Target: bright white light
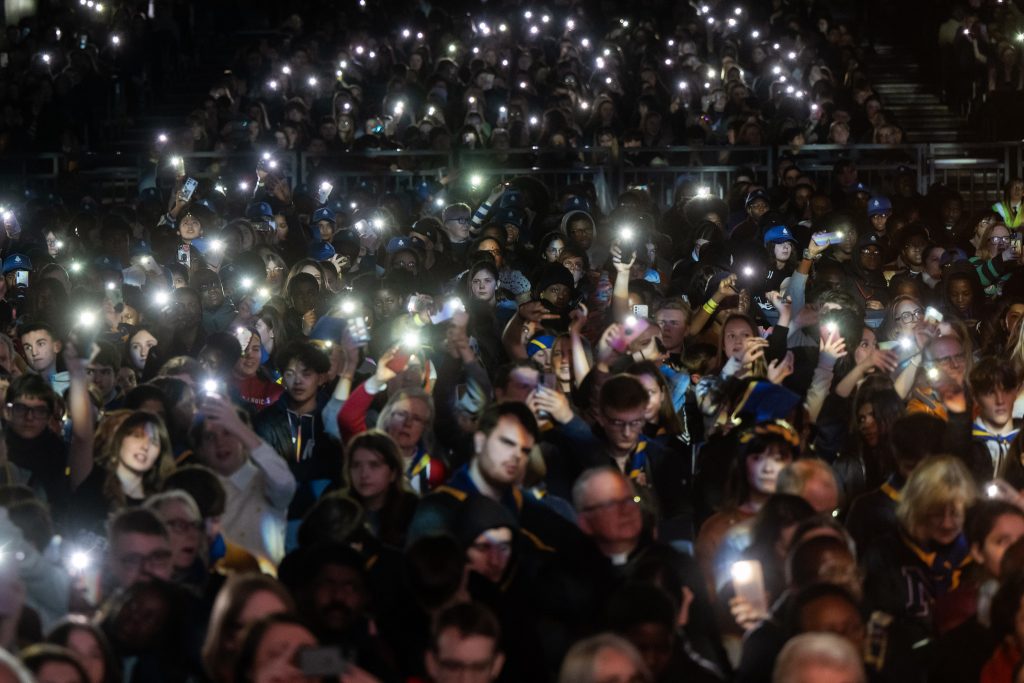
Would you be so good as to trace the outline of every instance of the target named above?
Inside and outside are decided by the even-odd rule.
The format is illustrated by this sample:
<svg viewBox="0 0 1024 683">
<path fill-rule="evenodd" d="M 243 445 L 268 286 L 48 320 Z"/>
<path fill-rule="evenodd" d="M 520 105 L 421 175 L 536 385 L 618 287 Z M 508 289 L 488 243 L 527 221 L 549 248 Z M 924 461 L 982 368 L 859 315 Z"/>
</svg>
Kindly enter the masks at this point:
<svg viewBox="0 0 1024 683">
<path fill-rule="evenodd" d="M 677 86 L 679 90 L 685 90 L 689 87 L 688 86 L 687 82 L 683 81 L 679 81 Z"/>
<path fill-rule="evenodd" d="M 83 551 L 76 551 L 71 554 L 69 560 L 70 568 L 75 572 L 80 573 L 89 567 L 91 563 L 91 559 L 87 553 Z"/>
<path fill-rule="evenodd" d="M 116 290 L 117 286 L 116 283 L 111 281 L 106 283 L 106 288 L 108 291 L 112 291 Z"/>
<path fill-rule="evenodd" d="M 752 39 L 759 39 L 761 33 L 757 30 L 752 30 L 751 35 Z"/>
<path fill-rule="evenodd" d="M 241 289 L 246 290 L 251 289 L 254 283 L 252 278 L 248 277 L 243 277 L 240 283 Z"/>
<path fill-rule="evenodd" d="M 356 305 L 354 301 L 350 299 L 347 299 L 342 302 L 341 306 L 341 310 L 343 314 L 349 315 L 353 314 L 356 309 Z"/>
<path fill-rule="evenodd" d="M 79 315 L 78 320 L 79 326 L 88 328 L 94 326 L 97 321 L 97 315 L 92 311 L 82 311 Z"/>
<path fill-rule="evenodd" d="M 316 86 L 318 82 L 317 78 L 314 76 L 310 76 L 307 80 L 307 84 L 311 87 L 316 87 Z"/>
<path fill-rule="evenodd" d="M 416 349 L 420 347 L 421 343 L 420 336 L 417 331 L 409 331 L 404 333 L 402 339 L 402 345 L 408 349 Z"/>
<path fill-rule="evenodd" d="M 282 74 L 289 75 L 291 75 L 292 72 L 289 65 L 283 65 L 281 69 Z"/>
<path fill-rule="evenodd" d="M 162 307 L 167 305 L 170 301 L 170 293 L 166 291 L 158 291 L 154 296 L 154 301 L 158 306 Z"/>
<path fill-rule="evenodd" d="M 988 497 L 993 498 L 997 497 L 999 492 L 998 486 L 994 484 L 990 484 L 986 489 L 986 493 Z"/>
<path fill-rule="evenodd" d="M 119 46 L 121 42 L 121 39 L 119 35 L 115 34 L 113 34 L 110 39 L 112 44 L 115 46 Z"/>
<path fill-rule="evenodd" d="M 208 394 L 216 394 L 218 387 L 218 382 L 212 379 L 204 380 L 203 387 L 204 391 Z"/>
<path fill-rule="evenodd" d="M 402 36 L 407 39 L 411 37 L 411 31 L 407 28 L 402 31 Z"/>
<path fill-rule="evenodd" d="M 697 195 L 698 198 L 709 198 L 711 195 L 711 188 L 707 186 L 702 186 L 698 188 Z"/>
<path fill-rule="evenodd" d="M 749 277 L 753 276 L 754 272 L 753 268 L 749 266 L 745 266 L 742 270 L 744 276 Z"/>
<path fill-rule="evenodd" d="M 240 181 L 238 185 L 239 190 L 243 191 L 243 192 L 248 190 L 249 188 L 249 184 L 245 181 Z"/>
<path fill-rule="evenodd" d="M 164 143 L 168 142 L 168 136 L 164 133 L 160 133 L 157 137 L 158 142 L 160 143 Z"/>
<path fill-rule="evenodd" d="M 215 239 L 210 241 L 210 249 L 212 253 L 219 253 L 223 250 L 224 246 L 223 240 Z"/>
</svg>

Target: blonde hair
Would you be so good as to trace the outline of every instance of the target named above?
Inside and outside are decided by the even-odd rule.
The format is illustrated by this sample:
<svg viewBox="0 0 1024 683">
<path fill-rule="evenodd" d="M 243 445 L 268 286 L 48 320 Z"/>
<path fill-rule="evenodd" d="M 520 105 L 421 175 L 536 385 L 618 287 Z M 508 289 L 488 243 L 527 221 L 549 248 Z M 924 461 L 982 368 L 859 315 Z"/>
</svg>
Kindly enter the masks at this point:
<svg viewBox="0 0 1024 683">
<path fill-rule="evenodd" d="M 643 683 L 649 683 L 652 678 L 645 662 L 636 647 L 620 636 L 610 633 L 601 633 L 594 636 L 578 641 L 570 648 L 563 661 L 557 683 L 596 683 L 600 680 L 599 671 L 596 671 L 596 660 L 602 651 L 608 649 L 617 651 L 630 660 Z"/>
<path fill-rule="evenodd" d="M 918 538 L 929 514 L 952 504 L 963 510 L 971 505 L 977 497 L 976 485 L 969 471 L 957 458 L 949 455 L 927 457 L 913 470 L 904 487 L 896 511 L 897 518 L 903 529 L 913 537 Z"/>
</svg>

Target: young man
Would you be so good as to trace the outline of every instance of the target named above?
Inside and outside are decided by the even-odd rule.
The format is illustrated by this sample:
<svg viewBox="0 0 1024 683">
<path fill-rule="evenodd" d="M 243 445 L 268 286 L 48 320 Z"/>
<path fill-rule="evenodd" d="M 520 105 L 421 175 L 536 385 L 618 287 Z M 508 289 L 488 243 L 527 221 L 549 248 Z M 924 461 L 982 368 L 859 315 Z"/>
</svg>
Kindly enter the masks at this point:
<svg viewBox="0 0 1024 683">
<path fill-rule="evenodd" d="M 295 479 L 285 461 L 246 424 L 241 415 L 225 397 L 207 396 L 203 399 L 203 417 L 192 430 L 198 461 L 217 474 L 226 495 L 221 523 L 224 536 L 255 555 L 277 562 L 284 556 L 286 514 L 296 487 Z"/>
<path fill-rule="evenodd" d="M 26 359 L 30 367 L 48 383 L 58 395 L 62 395 L 70 383 L 70 377 L 67 372 L 57 372 L 57 365 L 58 357 L 62 349 L 62 342 L 52 327 L 45 323 L 38 322 L 26 324 L 19 328 L 18 335 Z"/>
<path fill-rule="evenodd" d="M 340 453 L 325 430 L 321 413 L 327 399 L 319 394 L 321 376 L 330 370 L 330 361 L 326 355 L 308 342 L 293 342 L 280 352 L 277 359 L 281 369 L 285 391 L 276 403 L 261 411 L 256 422 L 256 430 L 260 437 L 272 446 L 288 464 L 296 480 L 298 487 L 288 513 L 289 538 L 294 535 L 303 516 L 324 491 L 340 484 Z"/>
<path fill-rule="evenodd" d="M 998 475 L 1012 443 L 1020 430 L 1015 426 L 1012 416 L 1013 405 L 1021 385 L 1021 376 L 1012 364 L 991 356 L 980 360 L 969 373 L 969 385 L 971 394 L 978 407 L 978 414 L 972 426 L 972 438 L 973 454 L 978 463 L 991 466 L 991 475 L 983 479 L 987 480 Z"/>
<path fill-rule="evenodd" d="M 26 484 L 57 511 L 65 503 L 70 492 L 65 470 L 68 465 L 67 448 L 62 438 L 49 428 L 56 411 L 57 398 L 50 386 L 37 375 L 25 374 L 12 381 L 6 394 L 7 406 L 5 410 L 7 459 L 15 468 L 16 483 Z"/>
<path fill-rule="evenodd" d="M 445 231 L 451 243 L 451 254 L 454 260 L 461 262 L 468 252 L 471 242 L 471 235 L 470 230 L 472 211 L 470 207 L 462 202 L 446 206 L 442 214 L 442 219 Z"/>
<path fill-rule="evenodd" d="M 199 293 L 203 310 L 202 317 L 202 324 L 207 333 L 226 331 L 237 316 L 233 305 L 226 298 L 222 282 L 218 274 L 208 269 L 202 269 L 193 274 L 190 283 Z"/>
<path fill-rule="evenodd" d="M 562 544 L 578 541 L 578 534 L 571 524 L 535 498 L 523 494 L 519 486 L 524 476 L 528 459 L 539 435 L 539 429 L 533 413 L 523 402 L 504 401 L 489 406 L 482 413 L 473 437 L 473 454 L 469 462 L 455 471 L 449 481 L 421 500 L 407 534 L 410 543 L 422 536 L 453 531 L 461 509 L 469 498 L 475 494 L 483 495 L 499 502 L 515 515 L 523 533 L 537 549 L 548 552 Z"/>
<path fill-rule="evenodd" d="M 682 357 L 685 351 L 685 341 L 691 316 L 691 310 L 689 304 L 680 299 L 670 299 L 662 303 L 655 313 L 654 317 L 656 322 L 661 329 L 661 340 L 668 354 L 667 364 L 677 370 L 682 369 Z"/>
<path fill-rule="evenodd" d="M 87 372 L 90 382 L 90 386 L 100 398 L 100 402 L 104 410 L 108 411 L 120 408 L 124 398 L 117 381 L 118 375 L 121 368 L 121 357 L 114 345 L 104 341 L 96 342 L 98 350 L 87 366 Z"/>
<path fill-rule="evenodd" d="M 662 539 L 676 541 L 693 541 L 692 519 L 683 519 L 687 500 L 682 482 L 684 478 L 683 463 L 644 435 L 645 417 L 649 396 L 641 381 L 630 375 L 620 374 L 608 378 L 600 388 L 597 411 L 598 426 L 587 439 L 573 443 L 572 452 L 578 454 L 582 468 L 606 466 L 614 466 L 631 481 L 644 508 L 656 518 L 661 527 Z M 664 523 L 672 519 L 671 531 Z"/>
<path fill-rule="evenodd" d="M 505 657 L 500 648 L 501 632 L 498 620 L 490 610 L 477 603 L 461 603 L 448 608 L 441 612 L 435 625 L 431 646 L 425 657 L 426 668 L 432 683 L 490 683 L 497 680 L 505 663 Z"/>
</svg>

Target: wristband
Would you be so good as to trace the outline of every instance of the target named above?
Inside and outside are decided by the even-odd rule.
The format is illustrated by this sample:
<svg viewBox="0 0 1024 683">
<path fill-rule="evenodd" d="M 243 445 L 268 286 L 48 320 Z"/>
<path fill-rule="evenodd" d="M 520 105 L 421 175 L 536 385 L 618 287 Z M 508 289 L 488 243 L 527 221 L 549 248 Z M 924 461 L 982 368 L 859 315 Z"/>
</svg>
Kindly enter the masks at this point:
<svg viewBox="0 0 1024 683">
<path fill-rule="evenodd" d="M 705 302 L 702 308 L 708 315 L 713 315 L 720 304 L 712 298 Z"/>
</svg>

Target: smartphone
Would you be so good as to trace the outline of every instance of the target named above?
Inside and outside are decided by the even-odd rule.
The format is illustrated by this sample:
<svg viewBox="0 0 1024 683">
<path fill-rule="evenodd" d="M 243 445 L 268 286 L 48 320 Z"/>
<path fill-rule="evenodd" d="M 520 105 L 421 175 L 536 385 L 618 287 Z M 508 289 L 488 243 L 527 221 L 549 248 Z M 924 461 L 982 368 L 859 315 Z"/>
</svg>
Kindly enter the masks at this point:
<svg viewBox="0 0 1024 683">
<path fill-rule="evenodd" d="M 900 346 L 900 341 L 883 341 L 878 343 L 878 348 L 883 351 L 888 351 L 897 350 Z"/>
<path fill-rule="evenodd" d="M 320 184 L 317 197 L 319 204 L 323 205 L 326 204 L 333 189 L 333 185 L 326 181 L 325 181 Z"/>
<path fill-rule="evenodd" d="M 182 197 L 186 202 L 190 201 L 198 184 L 198 181 L 190 177 L 185 180 L 181 192 Z"/>
<path fill-rule="evenodd" d="M 635 231 L 631 228 L 625 227 L 619 230 L 619 235 L 618 240 L 621 253 L 621 258 L 623 263 L 627 263 L 633 260 L 636 254 L 635 237 Z"/>
<path fill-rule="evenodd" d="M 26 270 L 16 270 L 15 273 L 15 281 L 16 287 L 22 287 L 26 288 L 29 286 L 29 282 L 30 272 Z"/>
<path fill-rule="evenodd" d="M 460 298 L 450 298 L 445 302 L 440 311 L 430 317 L 431 323 L 436 325 L 449 320 L 457 313 L 466 311 L 465 307 Z"/>
<path fill-rule="evenodd" d="M 410 352 L 401 346 L 395 356 L 388 362 L 387 367 L 398 374 L 406 368 L 411 357 Z"/>
<path fill-rule="evenodd" d="M 645 319 L 649 318 L 649 309 L 648 305 L 639 304 L 633 306 L 633 316 L 639 319 Z"/>
<path fill-rule="evenodd" d="M 304 676 L 314 678 L 336 678 L 345 674 L 348 668 L 348 664 L 343 657 L 339 648 L 334 646 L 324 646 L 322 647 L 308 647 L 299 651 L 297 655 L 297 663 L 299 668 Z"/>
<path fill-rule="evenodd" d="M 177 250 L 177 263 L 184 265 L 187 269 L 190 265 L 190 244 L 181 244 Z"/>
<path fill-rule="evenodd" d="M 944 317 L 942 313 L 933 307 L 930 306 L 925 309 L 924 320 L 927 321 L 931 321 L 937 324 L 943 322 Z"/>
<path fill-rule="evenodd" d="M 841 231 L 835 231 L 833 232 L 823 233 L 819 235 L 815 235 L 813 238 L 815 242 L 818 246 L 824 246 L 837 245 L 842 243 L 846 235 Z"/>
<path fill-rule="evenodd" d="M 558 383 L 556 374 L 552 372 L 545 372 L 542 377 L 542 386 L 548 389 L 552 390 L 557 391 Z"/>
<path fill-rule="evenodd" d="M 623 325 L 623 333 L 616 338 L 612 340 L 611 344 L 614 349 L 621 353 L 636 339 L 642 335 L 650 327 L 650 323 L 646 319 L 630 316 Z"/>
<path fill-rule="evenodd" d="M 362 316 L 356 316 L 346 319 L 346 329 L 349 336 L 355 345 L 363 346 L 369 343 L 371 339 L 370 331 L 365 318 Z"/>
<path fill-rule="evenodd" d="M 731 567 L 731 573 L 733 585 L 736 596 L 745 599 L 755 611 L 761 614 L 768 614 L 768 607 L 761 562 L 754 560 L 736 561 Z"/>
</svg>

